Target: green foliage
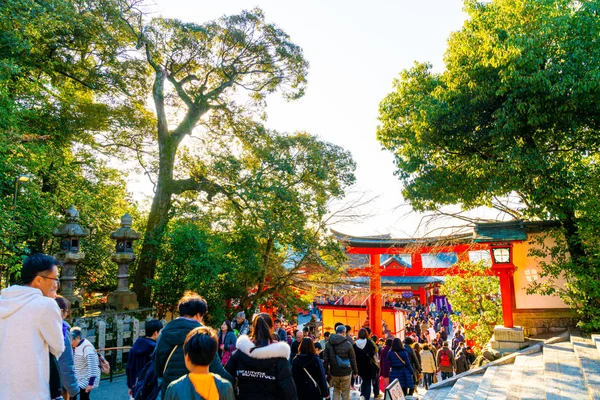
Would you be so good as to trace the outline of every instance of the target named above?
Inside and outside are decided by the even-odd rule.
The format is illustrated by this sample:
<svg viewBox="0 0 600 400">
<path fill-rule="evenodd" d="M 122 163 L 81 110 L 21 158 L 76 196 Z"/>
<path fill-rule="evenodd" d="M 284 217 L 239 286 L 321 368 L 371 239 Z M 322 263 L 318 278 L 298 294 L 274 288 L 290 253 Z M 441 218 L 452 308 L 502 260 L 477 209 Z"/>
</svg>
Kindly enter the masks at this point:
<svg viewBox="0 0 600 400">
<path fill-rule="evenodd" d="M 460 204 L 466 209 L 482 206 L 496 207 L 516 218 L 553 219 L 561 222 L 565 249 L 572 257 L 569 265 L 556 260 L 557 266 L 571 269 L 573 290 L 567 292 L 574 296 L 570 304 L 580 304 L 587 314 L 583 317 L 584 327 L 597 327 L 600 316 L 600 308 L 594 299 L 585 297 L 582 293 L 597 294 L 600 289 L 600 268 L 597 237 L 590 233 L 599 231 L 597 191 L 600 100 L 600 48 L 597 44 L 600 28 L 597 18 L 600 1 L 541 0 L 498 0 L 486 2 L 467 0 L 464 6 L 470 17 L 462 29 L 451 36 L 445 57 L 446 71 L 435 74 L 428 63 L 418 63 L 394 81 L 394 91 L 380 103 L 380 121 L 377 136 L 382 145 L 394 153 L 399 177 L 405 185 L 403 195 L 418 211 L 435 210 L 439 205 Z M 497 199 L 510 195 L 517 195 L 523 206 L 515 210 L 498 203 Z M 547 276 L 557 275 L 551 269 Z"/>
<path fill-rule="evenodd" d="M 80 3 L 63 0 L 40 2 L 25 0 L 8 0 L 0 9 L 0 99 L 0 180 L 0 216 L 2 239 L 1 245 L 3 274 L 6 278 L 6 267 L 12 274 L 13 280 L 17 278 L 22 258 L 28 254 L 42 251 L 52 254 L 58 247 L 52 236 L 52 230 L 62 223 L 64 211 L 74 204 L 81 213 L 81 225 L 94 228 L 91 237 L 83 241 L 87 259 L 77 268 L 78 283 L 87 291 L 104 290 L 116 284 L 116 266 L 108 259 L 114 245 L 107 235 L 118 226 L 119 217 L 126 211 L 132 212 L 122 175 L 82 145 L 88 143 L 93 134 L 110 126 L 110 107 L 96 101 L 102 96 L 111 93 L 113 85 L 118 85 L 127 74 L 113 74 L 108 66 L 119 64 L 115 58 L 121 50 L 123 26 L 115 16 L 116 2 L 102 0 L 87 2 L 85 7 Z M 26 173 L 31 175 L 31 180 L 22 186 L 14 203 L 15 177 Z"/>
<path fill-rule="evenodd" d="M 465 329 L 465 338 L 474 341 L 481 349 L 491 338 L 495 325 L 502 325 L 502 305 L 500 291 L 499 278 L 487 275 L 489 268 L 483 262 L 475 263 L 458 263 L 457 268 L 465 272 L 459 276 L 448 276 L 442 288 L 443 293 L 447 298 L 456 314 L 451 317 L 453 321 L 461 324 Z"/>
<path fill-rule="evenodd" d="M 158 17 L 148 19 L 142 3 L 135 0 L 48 1 L 8 0 L 0 14 L 0 109 L 4 117 L 0 122 L 0 152 L 1 228 L 5 231 L 4 256 L 15 269 L 21 256 L 35 249 L 51 252 L 57 247 L 50 231 L 59 224 L 64 210 L 74 203 L 81 213 L 81 224 L 92 229 L 92 234 L 82 242 L 87 258 L 78 268 L 78 283 L 89 292 L 114 287 L 116 266 L 108 260 L 113 244 L 107 235 L 117 227 L 119 217 L 127 210 L 146 231 L 137 264 L 131 270 L 136 274 L 135 289 L 142 304 L 150 303 L 149 283 L 162 307 L 172 307 L 186 288 L 199 291 L 210 301 L 213 318 L 225 316 L 224 298 L 238 308 L 248 310 L 269 303 L 291 314 L 296 304 L 305 301 L 297 292 L 309 289 L 307 276 L 330 278 L 341 272 L 342 251 L 327 233 L 323 222 L 329 200 L 343 197 L 345 188 L 354 182 L 354 164 L 348 152 L 305 133 L 283 134 L 268 131 L 257 122 L 264 118 L 267 95 L 278 92 L 291 101 L 304 95 L 308 65 L 301 50 L 278 26 L 267 22 L 259 8 L 200 24 Z M 145 222 L 135 213 L 124 187 L 125 170 L 109 168 L 113 160 L 136 160 L 155 185 L 155 199 Z M 15 175 L 27 172 L 35 176 L 13 212 L 10 207 Z"/>
<path fill-rule="evenodd" d="M 597 252 L 583 258 L 579 258 L 577 263 L 569 254 L 563 230 L 557 229 L 535 237 L 531 241 L 532 247 L 529 255 L 537 258 L 542 269 L 539 275 L 540 279 L 532 283 L 528 288 L 528 293 L 534 293 L 558 296 L 577 313 L 580 321 L 579 325 L 584 329 L 590 331 L 598 331 L 600 327 L 600 283 L 597 276 L 600 263 Z M 596 242 L 597 235 L 592 241 Z M 550 262 L 546 259 L 550 255 Z"/>
<path fill-rule="evenodd" d="M 306 134 L 285 135 L 260 129 L 251 135 L 247 142 L 241 144 L 235 158 L 228 154 L 212 153 L 215 161 L 206 172 L 229 195 L 203 201 L 188 201 L 184 195 L 175 205 L 173 212 L 177 217 L 167 229 L 158 259 L 157 274 L 152 284 L 158 302 L 168 308 L 176 303 L 185 289 L 196 290 L 209 299 L 212 314 L 220 315 L 225 300 L 230 304 L 226 311 L 229 316 L 236 310 L 254 311 L 261 305 L 276 306 L 279 312 L 291 318 L 295 313 L 296 306 L 305 306 L 308 300 L 300 295 L 311 290 L 312 282 L 333 282 L 341 275 L 345 258 L 337 241 L 327 233 L 324 221 L 328 201 L 342 196 L 345 187 L 353 182 L 354 165 L 348 153 L 336 146 L 326 143 Z M 187 259 L 208 263 L 211 267 L 188 268 L 195 263 Z M 173 292 L 174 282 L 186 282 Z M 198 273 L 204 268 L 211 273 Z"/>
</svg>

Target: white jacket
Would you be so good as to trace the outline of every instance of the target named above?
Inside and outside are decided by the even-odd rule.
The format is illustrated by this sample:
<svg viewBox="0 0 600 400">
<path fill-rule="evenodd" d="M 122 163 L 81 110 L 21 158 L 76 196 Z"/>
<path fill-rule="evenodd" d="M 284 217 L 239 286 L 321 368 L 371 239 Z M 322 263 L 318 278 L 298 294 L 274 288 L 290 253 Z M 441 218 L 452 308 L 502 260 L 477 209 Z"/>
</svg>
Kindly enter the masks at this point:
<svg viewBox="0 0 600 400">
<path fill-rule="evenodd" d="M 55 300 L 43 296 L 39 289 L 26 286 L 14 285 L 1 291 L 0 296 L 0 399 L 50 399 L 49 380 L 49 351 L 58 358 L 65 348 L 60 311 Z"/>
</svg>

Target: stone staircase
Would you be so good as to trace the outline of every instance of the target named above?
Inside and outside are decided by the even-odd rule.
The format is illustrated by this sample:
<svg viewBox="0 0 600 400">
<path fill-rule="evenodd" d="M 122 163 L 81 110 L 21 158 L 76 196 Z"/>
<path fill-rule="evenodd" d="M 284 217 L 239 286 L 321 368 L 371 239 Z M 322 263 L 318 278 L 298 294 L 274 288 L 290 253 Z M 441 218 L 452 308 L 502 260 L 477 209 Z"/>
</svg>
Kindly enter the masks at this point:
<svg viewBox="0 0 600 400">
<path fill-rule="evenodd" d="M 459 400 L 517 400 L 521 399 L 532 400 L 600 400 L 600 335 L 592 335 L 591 339 L 582 337 L 578 331 L 572 331 L 525 349 L 431 386 L 423 400 L 442 400 L 446 399 Z"/>
</svg>

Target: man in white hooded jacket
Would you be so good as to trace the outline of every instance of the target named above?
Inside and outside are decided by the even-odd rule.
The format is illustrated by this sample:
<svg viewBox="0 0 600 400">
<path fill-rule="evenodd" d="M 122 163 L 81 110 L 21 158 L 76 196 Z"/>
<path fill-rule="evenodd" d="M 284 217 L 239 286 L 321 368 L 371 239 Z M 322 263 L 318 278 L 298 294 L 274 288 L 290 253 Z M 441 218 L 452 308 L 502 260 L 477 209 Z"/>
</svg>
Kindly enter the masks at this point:
<svg viewBox="0 0 600 400">
<path fill-rule="evenodd" d="M 49 352 L 58 358 L 65 349 L 60 311 L 56 302 L 47 295 L 58 288 L 58 261 L 52 257 L 42 254 L 36 254 L 26 258 L 21 271 L 22 285 L 14 285 L 1 291 L 0 296 L 0 399 L 50 399 L 49 376 L 50 365 Z"/>
</svg>

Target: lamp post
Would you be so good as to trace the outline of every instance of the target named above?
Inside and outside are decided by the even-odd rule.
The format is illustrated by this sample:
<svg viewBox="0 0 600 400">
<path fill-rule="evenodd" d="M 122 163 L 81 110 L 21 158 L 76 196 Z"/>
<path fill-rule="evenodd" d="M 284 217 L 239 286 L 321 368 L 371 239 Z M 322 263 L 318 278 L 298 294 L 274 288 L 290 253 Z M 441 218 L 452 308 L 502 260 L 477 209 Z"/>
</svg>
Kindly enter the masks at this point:
<svg viewBox="0 0 600 400">
<path fill-rule="evenodd" d="M 512 309 L 512 289 L 511 278 L 515 269 L 512 258 L 512 243 L 509 242 L 491 243 L 490 248 L 492 263 L 492 270 L 495 275 L 499 277 L 502 300 L 502 308 L 504 323 L 504 327 L 509 328 L 514 328 Z"/>
<path fill-rule="evenodd" d="M 16 209 L 20 183 L 25 183 L 29 182 L 31 178 L 31 174 L 20 174 L 15 177 L 15 189 L 13 199 L 11 220 L 14 224 L 16 217 Z M 10 261 L 10 257 L 6 265 L 6 271 L 5 282 L 7 288 L 11 284 Z M 14 236 L 11 234 L 9 238 L 10 240 L 9 244 L 11 248 L 14 247 L 13 242 Z"/>
<path fill-rule="evenodd" d="M 13 208 L 12 219 L 14 222 L 16 211 L 17 200 L 19 188 L 19 183 L 21 182 L 25 183 L 30 181 L 32 175 L 28 174 L 19 174 L 15 179 L 15 190 L 13 200 Z"/>
<path fill-rule="evenodd" d="M 511 242 L 497 242 L 495 243 L 490 243 L 490 249 L 492 265 L 492 272 L 499 277 L 502 302 L 502 309 L 504 324 L 503 326 L 496 326 L 494 330 L 494 339 L 492 342 L 492 347 L 510 350 L 518 349 L 523 347 L 524 337 L 524 333 L 522 327 L 514 327 L 512 304 L 513 306 L 513 287 L 512 278 L 515 268 L 513 261 L 513 246 Z"/>
</svg>

